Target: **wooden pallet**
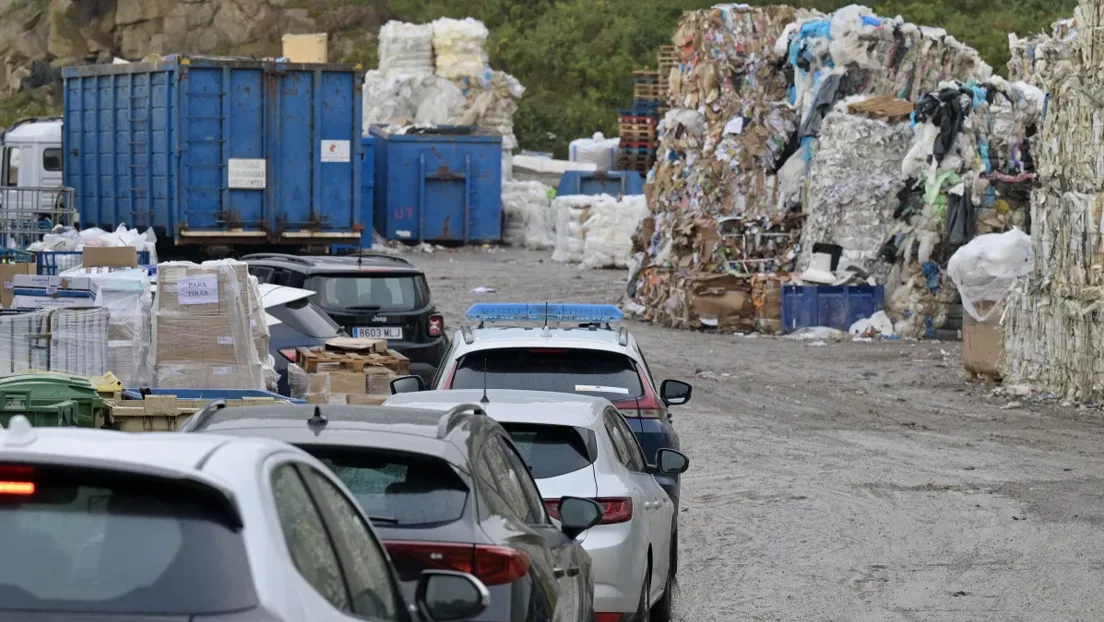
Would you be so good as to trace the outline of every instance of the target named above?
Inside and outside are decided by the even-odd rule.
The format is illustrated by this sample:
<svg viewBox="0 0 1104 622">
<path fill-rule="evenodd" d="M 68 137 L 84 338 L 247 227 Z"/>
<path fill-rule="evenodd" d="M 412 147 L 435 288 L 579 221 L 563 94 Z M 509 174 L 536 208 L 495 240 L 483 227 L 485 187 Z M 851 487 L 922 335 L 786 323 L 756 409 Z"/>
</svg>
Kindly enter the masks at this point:
<svg viewBox="0 0 1104 622">
<path fill-rule="evenodd" d="M 663 45 L 665 46 L 660 46 L 657 52 L 657 66 L 662 67 L 665 62 L 677 64 L 680 59 L 677 47 L 673 45 Z"/>
<path fill-rule="evenodd" d="M 617 166 L 618 170 L 630 170 L 645 173 L 650 170 L 654 163 L 655 159 L 654 154 L 643 155 L 639 154 L 619 153 L 617 157 Z"/>
<path fill-rule="evenodd" d="M 619 123 L 619 136 L 623 142 L 644 142 L 642 141 L 654 142 L 656 135 L 656 125 L 649 123 Z"/>
<path fill-rule="evenodd" d="M 387 349 L 386 354 L 374 353 L 362 354 L 347 352 L 339 352 L 306 348 L 297 348 L 297 364 L 308 373 L 318 373 L 320 365 L 335 366 L 347 371 L 364 372 L 366 367 L 384 367 L 400 374 L 408 374 L 410 369 L 410 360 L 393 349 Z"/>
<path fill-rule="evenodd" d="M 633 71 L 633 80 L 634 84 L 657 84 L 661 76 L 660 71 L 648 69 L 646 70 L 637 70 Z"/>
<path fill-rule="evenodd" d="M 657 83 L 653 84 L 648 84 L 636 83 L 633 88 L 633 94 L 634 100 L 649 102 L 659 102 L 666 99 L 666 85 L 661 85 Z"/>
</svg>

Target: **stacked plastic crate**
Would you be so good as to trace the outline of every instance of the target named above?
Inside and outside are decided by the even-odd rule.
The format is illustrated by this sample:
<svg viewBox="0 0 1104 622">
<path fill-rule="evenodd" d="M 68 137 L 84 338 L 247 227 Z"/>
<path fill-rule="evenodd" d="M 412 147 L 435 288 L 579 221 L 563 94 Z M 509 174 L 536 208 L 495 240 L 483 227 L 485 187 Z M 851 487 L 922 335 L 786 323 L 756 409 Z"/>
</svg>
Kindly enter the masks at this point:
<svg viewBox="0 0 1104 622">
<path fill-rule="evenodd" d="M 618 156 L 618 170 L 633 170 L 646 173 L 654 165 L 656 149 L 656 128 L 660 115 L 660 108 L 666 98 L 666 80 L 661 86 L 661 73 L 655 70 L 635 70 L 633 74 L 633 100 L 632 108 L 619 111 L 619 130 L 620 146 Z"/>
</svg>

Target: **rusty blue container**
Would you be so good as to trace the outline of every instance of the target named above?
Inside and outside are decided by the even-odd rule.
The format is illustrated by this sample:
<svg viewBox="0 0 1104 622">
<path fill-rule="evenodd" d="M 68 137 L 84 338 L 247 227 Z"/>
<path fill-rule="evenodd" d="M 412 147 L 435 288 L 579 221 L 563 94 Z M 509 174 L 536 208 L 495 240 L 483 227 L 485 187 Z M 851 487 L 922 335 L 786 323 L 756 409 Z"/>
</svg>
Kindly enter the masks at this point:
<svg viewBox="0 0 1104 622">
<path fill-rule="evenodd" d="M 82 227 L 97 226 L 110 230 L 121 224 L 141 228 L 153 226 L 159 236 L 174 239 L 177 244 L 291 244 L 300 246 L 359 245 L 364 223 L 361 219 L 362 165 L 361 87 L 363 72 L 354 66 L 197 57 L 171 57 L 157 63 L 105 64 L 63 69 L 64 109 L 63 120 L 64 184 L 73 187 Z"/>
<path fill-rule="evenodd" d="M 376 140 L 375 176 L 375 230 L 387 239 L 411 242 L 451 242 L 467 244 L 499 242 L 502 234 L 502 140 L 500 136 L 469 126 L 446 126 L 403 134 L 391 134 L 376 125 L 370 129 Z"/>
</svg>

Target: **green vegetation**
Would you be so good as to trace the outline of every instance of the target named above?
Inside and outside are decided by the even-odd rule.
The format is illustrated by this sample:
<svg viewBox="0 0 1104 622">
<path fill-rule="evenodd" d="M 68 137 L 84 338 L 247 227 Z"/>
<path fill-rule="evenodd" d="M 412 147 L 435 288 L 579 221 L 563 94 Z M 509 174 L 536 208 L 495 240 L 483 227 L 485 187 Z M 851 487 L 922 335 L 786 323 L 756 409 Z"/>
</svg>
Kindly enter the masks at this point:
<svg viewBox="0 0 1104 622">
<path fill-rule="evenodd" d="M 681 11 L 711 7 L 716 0 L 457 0 L 389 0 L 390 14 L 396 19 L 423 23 L 441 16 L 461 18 L 470 16 L 484 21 L 492 35 L 488 45 L 492 66 L 515 75 L 528 89 L 516 119 L 516 132 L 523 149 L 554 151 L 561 157 L 566 154 L 568 141 L 600 131 L 612 136 L 616 131 L 616 109 L 628 107 L 631 100 L 631 70 L 655 64 L 655 52 L 660 45 L 669 44 Z M 997 71 L 1003 72 L 1008 58 L 1007 33 L 1030 34 L 1049 31 L 1051 21 L 1071 16 L 1077 0 L 1018 0 L 883 0 L 873 5 L 878 14 L 888 16 L 902 15 L 906 20 L 923 25 L 943 27 L 955 37 L 975 47 Z M 806 0 L 798 5 L 827 12 L 852 3 L 845 0 Z M 356 57 L 368 67 L 376 65 L 366 52 L 374 48 L 374 44 Z"/>
</svg>

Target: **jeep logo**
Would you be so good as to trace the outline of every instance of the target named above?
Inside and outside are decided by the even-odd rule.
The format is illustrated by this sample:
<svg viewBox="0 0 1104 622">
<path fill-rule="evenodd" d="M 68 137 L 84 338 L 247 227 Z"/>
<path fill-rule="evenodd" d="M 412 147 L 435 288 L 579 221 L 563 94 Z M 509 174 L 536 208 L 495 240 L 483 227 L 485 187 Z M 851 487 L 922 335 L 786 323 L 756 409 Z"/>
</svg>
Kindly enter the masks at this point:
<svg viewBox="0 0 1104 622">
<path fill-rule="evenodd" d="M 371 319 L 371 322 L 376 323 L 385 323 L 387 322 L 387 318 L 383 316 L 376 316 Z"/>
</svg>

